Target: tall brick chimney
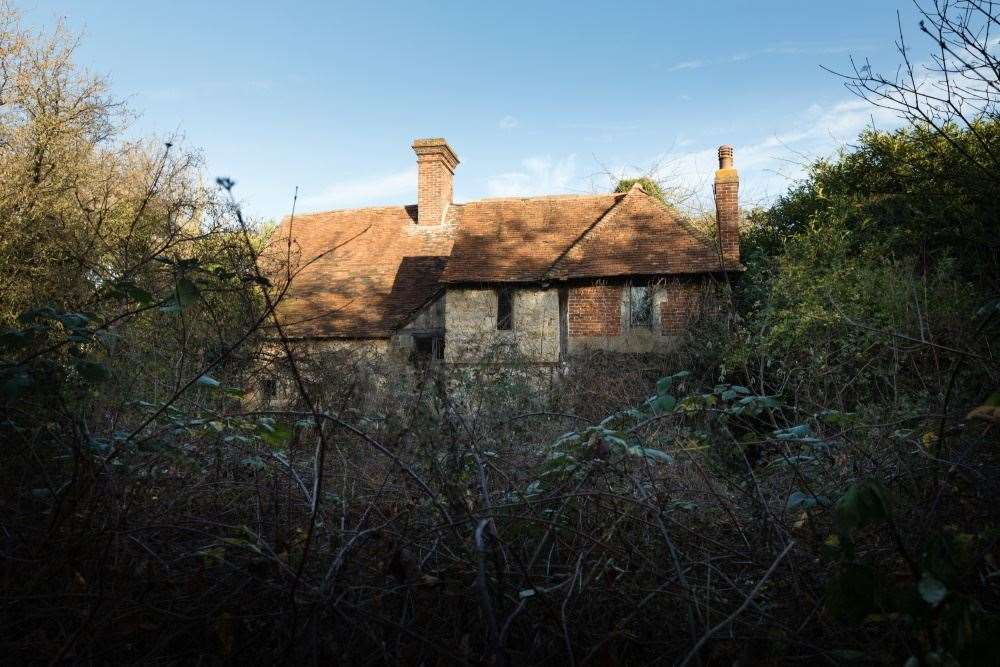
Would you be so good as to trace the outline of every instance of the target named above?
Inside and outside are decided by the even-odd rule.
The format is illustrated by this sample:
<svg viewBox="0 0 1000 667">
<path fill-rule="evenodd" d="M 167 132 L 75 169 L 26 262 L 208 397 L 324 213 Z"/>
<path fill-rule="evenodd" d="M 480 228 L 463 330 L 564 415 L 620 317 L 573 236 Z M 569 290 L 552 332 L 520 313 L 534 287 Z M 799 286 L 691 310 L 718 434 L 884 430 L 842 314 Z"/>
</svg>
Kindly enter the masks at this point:
<svg viewBox="0 0 1000 667">
<path fill-rule="evenodd" d="M 452 203 L 453 193 L 453 177 L 455 168 L 459 162 L 458 157 L 443 138 L 415 139 L 412 146 L 417 156 L 418 170 L 418 203 L 417 223 L 421 225 L 438 224 L 442 222 L 447 207 Z"/>
<path fill-rule="evenodd" d="M 739 231 L 738 227 L 739 219 L 739 206 L 738 197 L 739 179 L 737 171 L 733 165 L 733 147 L 729 145 L 723 145 L 718 148 L 719 168 L 715 173 L 714 190 L 721 256 L 726 267 L 739 263 L 740 259 Z"/>
</svg>

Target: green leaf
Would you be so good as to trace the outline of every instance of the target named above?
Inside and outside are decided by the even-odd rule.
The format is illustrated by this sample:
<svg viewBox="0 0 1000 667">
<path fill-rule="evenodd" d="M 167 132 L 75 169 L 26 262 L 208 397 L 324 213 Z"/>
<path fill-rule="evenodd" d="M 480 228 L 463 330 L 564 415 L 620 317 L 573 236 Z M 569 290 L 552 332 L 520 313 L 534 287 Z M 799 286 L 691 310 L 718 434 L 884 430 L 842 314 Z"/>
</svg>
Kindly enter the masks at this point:
<svg viewBox="0 0 1000 667">
<path fill-rule="evenodd" d="M 178 302 L 183 308 L 197 301 L 200 291 L 193 281 L 186 277 L 178 281 L 175 291 Z"/>
<path fill-rule="evenodd" d="M 857 529 L 874 522 L 883 521 L 889 517 L 889 513 L 886 488 L 877 480 L 864 480 L 851 486 L 838 501 L 835 508 L 835 522 L 841 534 L 846 535 Z"/>
<path fill-rule="evenodd" d="M 173 314 L 179 313 L 183 309 L 197 301 L 200 295 L 200 291 L 195 283 L 187 277 L 183 277 L 176 284 L 173 297 L 166 303 L 162 306 L 160 310 Z"/>
<path fill-rule="evenodd" d="M 34 378 L 25 370 L 20 370 L 13 373 L 4 379 L 2 386 L 3 393 L 10 399 L 16 398 L 20 394 L 34 385 Z"/>
<path fill-rule="evenodd" d="M 800 508 L 805 509 L 809 509 L 818 506 L 826 506 L 830 504 L 829 499 L 824 496 L 820 495 L 807 494 L 800 491 L 794 491 L 789 495 L 786 505 L 788 510 L 795 510 Z"/>
<path fill-rule="evenodd" d="M 152 294 L 146 290 L 141 288 L 129 281 L 125 281 L 114 284 L 112 288 L 113 293 L 118 296 L 131 299 L 144 306 L 152 304 L 154 299 Z"/>
<path fill-rule="evenodd" d="M 204 374 L 196 380 L 196 384 L 197 384 L 213 388 L 218 388 L 222 384 L 217 380 L 206 374 Z"/>
<path fill-rule="evenodd" d="M 671 455 L 661 450 L 650 448 L 641 448 L 640 452 L 644 456 L 652 460 L 664 463 L 673 463 L 674 459 Z"/>
<path fill-rule="evenodd" d="M 691 374 L 687 371 L 681 371 L 672 375 L 660 378 L 657 382 L 656 389 L 658 394 L 664 394 L 670 389 L 675 380 L 683 379 Z"/>
<path fill-rule="evenodd" d="M 831 579 L 827 589 L 826 605 L 835 615 L 848 622 L 859 623 L 870 613 L 876 609 L 875 594 L 877 582 L 874 570 L 869 566 L 852 563 L 846 563 L 835 577 Z"/>
<path fill-rule="evenodd" d="M 269 445 L 274 448 L 282 448 L 286 446 L 292 435 L 293 431 L 291 426 L 274 421 L 273 419 L 264 417 L 258 420 L 257 429 L 258 435 Z"/>
<path fill-rule="evenodd" d="M 784 440 L 804 440 L 806 439 L 815 440 L 808 424 L 801 424 L 795 426 L 774 431 L 774 435 L 777 439 Z"/>
<path fill-rule="evenodd" d="M 23 312 L 18 316 L 18 320 L 25 324 L 43 320 L 58 319 L 58 314 L 56 310 L 50 306 L 39 308 Z"/>
<path fill-rule="evenodd" d="M 104 364 L 86 359 L 79 359 L 74 362 L 74 367 L 84 381 L 90 384 L 97 384 L 108 380 L 110 376 L 110 372 Z"/>
<path fill-rule="evenodd" d="M 852 662 L 866 661 L 868 657 L 868 654 L 862 651 L 850 649 L 835 649 L 828 652 L 833 656 L 843 661 Z"/>
<path fill-rule="evenodd" d="M 722 399 L 726 401 L 731 401 L 738 397 L 748 395 L 752 393 L 751 390 L 743 386 L 737 385 L 718 385 L 715 389 L 716 393 L 719 393 Z"/>
<path fill-rule="evenodd" d="M 983 405 L 994 407 L 1000 406 L 1000 391 L 994 391 L 984 400 Z"/>
<path fill-rule="evenodd" d="M 677 403 L 676 398 L 669 394 L 662 394 L 652 397 L 647 401 L 647 405 L 650 410 L 655 413 L 665 413 L 670 412 L 676 407 Z"/>
<path fill-rule="evenodd" d="M 89 318 L 80 313 L 63 313 L 57 317 L 67 330 L 73 330 L 84 329 L 89 322 Z"/>
<path fill-rule="evenodd" d="M 109 351 L 113 352 L 116 347 L 119 340 L 120 340 L 120 336 L 116 333 L 102 329 L 95 332 L 95 336 L 100 343 Z"/>
<path fill-rule="evenodd" d="M 262 458 L 255 456 L 243 458 L 240 463 L 245 466 L 253 469 L 260 470 L 264 469 L 266 465 Z"/>
<path fill-rule="evenodd" d="M 918 590 L 923 600 L 933 607 L 937 607 L 944 599 L 948 593 L 948 589 L 944 584 L 929 573 L 924 572 L 918 584 Z"/>
<path fill-rule="evenodd" d="M 34 332 L 32 329 L 19 330 L 15 329 L 4 329 L 0 334 L 0 349 L 10 350 L 13 351 L 26 347 L 31 343 Z"/>
</svg>

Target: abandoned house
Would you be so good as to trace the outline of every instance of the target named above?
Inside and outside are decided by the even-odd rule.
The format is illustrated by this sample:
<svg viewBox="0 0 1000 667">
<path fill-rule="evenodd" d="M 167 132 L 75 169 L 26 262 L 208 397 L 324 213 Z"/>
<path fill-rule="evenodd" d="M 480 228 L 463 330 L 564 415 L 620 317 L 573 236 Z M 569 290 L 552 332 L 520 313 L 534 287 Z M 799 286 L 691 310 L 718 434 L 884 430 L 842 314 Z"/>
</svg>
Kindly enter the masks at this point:
<svg viewBox="0 0 1000 667">
<path fill-rule="evenodd" d="M 625 193 L 499 198 L 460 203 L 453 201 L 453 176 L 460 159 L 444 139 L 417 139 L 413 144 L 418 166 L 417 204 L 334 211 L 287 217 L 272 238 L 272 251 L 291 254 L 290 265 L 300 268 L 278 312 L 287 335 L 323 349 L 359 349 L 391 355 L 419 363 L 479 363 L 513 356 L 532 364 L 560 364 L 581 351 L 655 352 L 665 350 L 699 309 L 702 294 L 722 276 L 741 270 L 738 231 L 738 179 L 731 146 L 721 146 L 714 183 L 717 239 L 693 228 L 680 214 L 636 185 Z"/>
</svg>

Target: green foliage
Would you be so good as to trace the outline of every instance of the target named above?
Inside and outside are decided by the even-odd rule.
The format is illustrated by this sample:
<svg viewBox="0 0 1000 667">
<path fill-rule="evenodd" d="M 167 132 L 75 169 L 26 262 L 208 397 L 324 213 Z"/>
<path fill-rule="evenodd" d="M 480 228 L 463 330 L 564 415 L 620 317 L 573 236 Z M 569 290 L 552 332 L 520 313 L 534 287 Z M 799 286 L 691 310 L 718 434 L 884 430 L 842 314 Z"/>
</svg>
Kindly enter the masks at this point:
<svg viewBox="0 0 1000 667">
<path fill-rule="evenodd" d="M 664 203 L 667 203 L 666 196 L 661 186 L 654 180 L 648 177 L 638 177 L 621 179 L 617 183 L 614 191 L 618 193 L 624 193 L 629 191 L 633 186 L 637 184 L 649 195 L 659 200 Z"/>
<path fill-rule="evenodd" d="M 826 402 L 832 393 L 859 401 L 893 392 L 895 402 L 923 387 L 921 374 L 900 377 L 899 368 L 912 360 L 923 370 L 930 348 L 915 346 L 901 353 L 895 333 L 914 340 L 986 351 L 997 324 L 979 330 L 967 326 L 984 304 L 991 303 L 1000 277 L 995 233 L 1000 227 L 997 199 L 966 154 L 1000 142 L 1000 125 L 983 121 L 969 131 L 949 127 L 947 139 L 919 126 L 891 132 L 865 132 L 853 149 L 814 165 L 808 178 L 766 210 L 753 211 L 742 240 L 744 262 L 748 267 L 739 295 L 746 337 L 733 339 L 725 364 L 730 367 L 762 363 L 775 383 L 787 382 L 787 378 L 826 378 L 827 382 L 810 382 L 811 400 Z M 979 377 L 959 386 L 988 381 L 988 368 L 965 369 Z"/>
</svg>

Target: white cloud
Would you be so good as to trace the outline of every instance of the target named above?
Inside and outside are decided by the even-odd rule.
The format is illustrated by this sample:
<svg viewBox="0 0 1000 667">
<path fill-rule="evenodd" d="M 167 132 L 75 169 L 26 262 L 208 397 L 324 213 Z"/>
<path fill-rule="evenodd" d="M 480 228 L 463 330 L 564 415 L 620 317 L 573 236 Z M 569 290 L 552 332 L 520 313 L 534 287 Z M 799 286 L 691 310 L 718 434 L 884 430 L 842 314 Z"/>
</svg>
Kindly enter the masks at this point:
<svg viewBox="0 0 1000 667">
<path fill-rule="evenodd" d="M 515 128 L 519 126 L 519 122 L 518 119 L 511 115 L 507 115 L 499 121 L 499 128 L 505 130 L 510 130 Z"/>
<path fill-rule="evenodd" d="M 741 200 L 745 206 L 767 203 L 786 191 L 791 184 L 805 175 L 809 165 L 818 158 L 831 155 L 839 148 L 855 140 L 862 130 L 872 125 L 879 129 L 888 129 L 900 126 L 899 118 L 891 111 L 876 108 L 860 99 L 848 99 L 825 107 L 817 104 L 810 106 L 784 131 L 735 145 L 735 164 L 741 176 Z M 691 196 L 690 204 L 695 207 L 708 207 L 712 204 L 711 189 L 712 176 L 717 166 L 717 146 L 710 146 L 695 150 L 674 150 L 656 156 L 651 162 L 658 166 L 653 170 L 653 177 L 676 185 Z M 726 143 L 726 136 L 719 136 L 719 143 Z"/>
<path fill-rule="evenodd" d="M 487 185 L 490 196 L 525 196 L 564 193 L 577 179 L 576 155 L 571 155 L 555 161 L 550 156 L 534 156 L 522 160 L 520 170 L 500 174 L 487 180 Z"/>
<path fill-rule="evenodd" d="M 726 57 L 717 57 L 705 59 L 693 59 L 679 62 L 667 68 L 667 72 L 695 69 L 730 63 L 740 63 L 762 56 L 794 56 L 801 57 L 843 54 L 867 49 L 872 45 L 862 42 L 850 44 L 826 44 L 822 43 L 780 44 L 758 50 L 746 52 L 738 52 Z"/>
<path fill-rule="evenodd" d="M 703 60 L 691 60 L 687 61 L 683 61 L 673 65 L 666 70 L 669 72 L 690 69 L 697 69 L 703 67 L 709 63 Z"/>
<path fill-rule="evenodd" d="M 730 143 L 735 144 L 735 164 L 741 176 L 741 200 L 744 206 L 767 205 L 806 175 L 808 168 L 816 159 L 834 154 L 836 150 L 856 140 L 859 133 L 870 125 L 883 130 L 898 127 L 901 122 L 893 112 L 875 107 L 860 99 L 849 98 L 827 105 L 814 104 L 804 109 L 776 132 L 751 135 L 740 142 L 721 132 L 708 146 L 703 138 L 697 141 L 680 134 L 672 147 L 633 166 L 621 161 L 580 167 L 574 154 L 556 160 L 549 156 L 535 156 L 523 160 L 519 169 L 500 174 L 487 181 L 488 196 L 527 196 L 576 192 L 607 192 L 617 177 L 649 176 L 675 189 L 674 196 L 684 198 L 683 204 L 693 209 L 709 209 L 713 208 L 712 183 L 717 163 L 717 144 Z"/>
<path fill-rule="evenodd" d="M 330 208 L 334 209 L 347 208 L 365 205 L 386 205 L 405 198 L 413 199 L 416 190 L 417 176 L 415 167 L 403 171 L 369 178 L 348 180 L 332 183 L 319 194 L 301 198 L 303 205 L 308 208 Z"/>
</svg>

